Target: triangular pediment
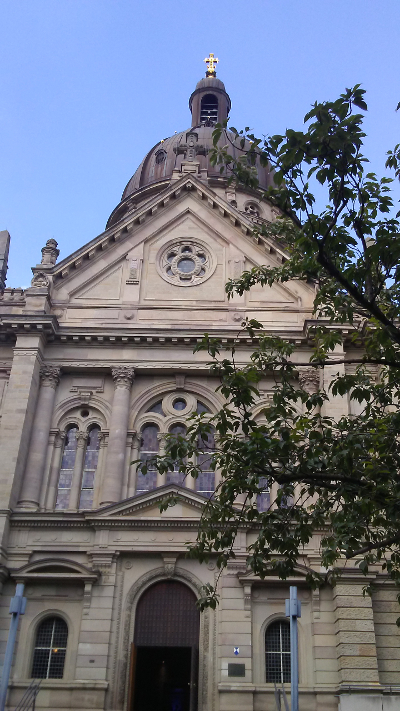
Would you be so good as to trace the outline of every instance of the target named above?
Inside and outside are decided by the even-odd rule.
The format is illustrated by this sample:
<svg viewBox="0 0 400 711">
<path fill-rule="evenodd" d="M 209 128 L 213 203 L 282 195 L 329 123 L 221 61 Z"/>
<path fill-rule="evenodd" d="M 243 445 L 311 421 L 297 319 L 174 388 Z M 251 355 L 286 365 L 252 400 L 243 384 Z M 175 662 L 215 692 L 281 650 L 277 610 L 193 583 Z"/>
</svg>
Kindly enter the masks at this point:
<svg viewBox="0 0 400 711">
<path fill-rule="evenodd" d="M 211 211 L 215 212 L 243 235 L 254 243 L 253 232 L 253 224 L 250 219 L 230 205 L 196 177 L 189 175 L 173 183 L 164 191 L 136 210 L 129 213 L 118 223 L 57 264 L 52 271 L 54 282 L 64 281 L 97 257 L 104 254 L 115 245 L 127 239 L 140 227 L 160 213 L 167 210 L 175 203 L 191 192 Z M 286 256 L 283 250 L 266 237 L 259 237 L 258 243 L 263 252 L 272 252 L 277 255 L 277 261 L 282 261 Z"/>
<path fill-rule="evenodd" d="M 285 258 L 283 251 L 268 238 L 254 237 L 252 221 L 194 176 L 186 176 L 150 200 L 69 258 L 54 267 L 51 296 L 57 316 L 72 325 L 85 323 L 92 326 L 116 324 L 131 328 L 177 324 L 203 330 L 209 323 L 215 327 L 234 327 L 243 317 L 243 308 L 251 319 L 258 310 L 261 321 L 269 322 L 269 310 L 285 310 L 294 314 L 283 319 L 282 324 L 297 324 L 297 310 L 312 307 L 314 292 L 310 286 L 299 281 L 267 287 L 254 287 L 239 303 L 240 312 L 236 313 L 235 301 L 228 301 L 225 286 L 229 278 L 237 278 L 245 270 L 261 264 L 277 267 Z M 207 259 L 207 270 L 204 277 L 190 283 L 168 277 L 167 250 L 186 241 L 191 240 L 198 252 L 204 248 Z"/>
<path fill-rule="evenodd" d="M 117 504 L 110 505 L 90 514 L 90 518 L 121 518 L 125 517 L 138 518 L 185 519 L 199 519 L 204 507 L 207 502 L 207 498 L 187 488 L 172 484 L 160 487 L 151 491 L 140 494 L 125 500 Z M 160 512 L 160 504 L 167 499 L 174 499 L 174 505 L 168 507 L 166 511 Z"/>
</svg>

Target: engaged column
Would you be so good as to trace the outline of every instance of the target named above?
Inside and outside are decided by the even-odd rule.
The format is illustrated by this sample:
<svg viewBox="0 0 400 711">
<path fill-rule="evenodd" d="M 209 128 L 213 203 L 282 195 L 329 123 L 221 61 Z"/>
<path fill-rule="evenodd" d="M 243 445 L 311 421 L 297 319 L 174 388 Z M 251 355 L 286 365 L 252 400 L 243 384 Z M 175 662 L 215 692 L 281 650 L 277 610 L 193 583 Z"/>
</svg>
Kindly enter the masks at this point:
<svg viewBox="0 0 400 711">
<path fill-rule="evenodd" d="M 125 464 L 126 443 L 128 428 L 131 386 L 134 378 L 134 369 L 128 366 L 112 367 L 112 376 L 114 380 L 115 389 L 114 394 L 107 452 L 106 465 L 103 478 L 103 488 L 100 505 L 105 505 L 121 501 L 123 484 Z"/>
</svg>

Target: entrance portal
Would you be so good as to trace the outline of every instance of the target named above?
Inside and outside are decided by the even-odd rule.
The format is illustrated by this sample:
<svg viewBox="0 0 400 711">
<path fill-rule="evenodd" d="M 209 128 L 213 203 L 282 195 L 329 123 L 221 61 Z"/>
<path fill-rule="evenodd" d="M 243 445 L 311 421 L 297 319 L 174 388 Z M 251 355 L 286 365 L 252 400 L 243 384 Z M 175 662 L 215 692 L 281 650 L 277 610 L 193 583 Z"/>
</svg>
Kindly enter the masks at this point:
<svg viewBox="0 0 400 711">
<path fill-rule="evenodd" d="M 197 608 L 195 594 L 185 585 L 175 581 L 166 581 L 152 585 L 140 598 L 136 613 L 134 643 L 132 652 L 131 679 L 132 690 L 131 697 L 133 703 L 128 711 L 197 711 L 198 648 L 199 638 L 199 612 Z"/>
</svg>

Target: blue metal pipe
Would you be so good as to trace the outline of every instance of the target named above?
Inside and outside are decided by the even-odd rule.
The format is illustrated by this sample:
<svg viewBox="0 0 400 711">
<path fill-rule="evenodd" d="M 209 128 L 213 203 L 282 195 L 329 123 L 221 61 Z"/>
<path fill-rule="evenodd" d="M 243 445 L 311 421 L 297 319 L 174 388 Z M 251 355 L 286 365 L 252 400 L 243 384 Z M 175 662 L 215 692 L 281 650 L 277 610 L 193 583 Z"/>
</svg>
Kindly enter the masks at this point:
<svg viewBox="0 0 400 711">
<path fill-rule="evenodd" d="M 9 612 L 12 614 L 6 649 L 2 676 L 0 684 L 0 711 L 4 711 L 6 700 L 14 650 L 20 615 L 25 613 L 26 605 L 26 598 L 23 597 L 24 589 L 24 584 L 19 582 L 16 586 L 15 596 L 11 599 Z"/>
</svg>

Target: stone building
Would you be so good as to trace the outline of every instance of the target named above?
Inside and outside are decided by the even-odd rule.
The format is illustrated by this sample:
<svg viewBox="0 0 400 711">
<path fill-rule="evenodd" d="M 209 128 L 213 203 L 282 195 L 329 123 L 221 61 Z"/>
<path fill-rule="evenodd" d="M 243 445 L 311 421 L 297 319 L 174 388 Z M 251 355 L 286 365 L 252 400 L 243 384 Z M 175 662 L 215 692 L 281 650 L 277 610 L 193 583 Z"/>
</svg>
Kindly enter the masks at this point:
<svg viewBox="0 0 400 711">
<path fill-rule="evenodd" d="M 294 579 L 284 583 L 272 577 L 262 582 L 246 570 L 246 542 L 251 533 L 241 533 L 235 547 L 236 559 L 219 580 L 220 606 L 199 615 L 195 604 L 201 585 L 216 580 L 215 562 L 202 565 L 185 557 L 185 543 L 194 539 L 202 507 L 215 486 L 213 473 L 205 469 L 201 478 L 182 484 L 178 474 L 138 476 L 131 460 L 160 450 L 165 432 L 182 432 L 187 418 L 194 410 L 213 413 L 223 404 L 207 368 L 208 355 L 192 351 L 205 330 L 232 342 L 245 315 L 261 320 L 270 331 L 296 341 L 301 361 L 310 352 L 307 339 L 313 301 L 313 288 L 302 282 L 258 289 L 228 302 L 224 289 L 227 279 L 258 263 L 280 264 L 285 254 L 269 239 L 252 237 L 254 222 L 275 220 L 274 210 L 256 193 L 230 186 L 208 159 L 214 122 L 226 118 L 231 102 L 222 82 L 210 71 L 190 96 L 191 127 L 159 143 L 149 152 L 129 182 L 103 233 L 60 261 L 56 241 L 47 241 L 28 289 L 5 287 L 0 296 L 1 528 L 1 650 L 3 654 L 9 627 L 9 603 L 17 581 L 25 584 L 27 611 L 21 618 L 8 699 L 13 709 L 33 677 L 43 679 L 37 702 L 38 708 L 146 711 L 257 711 L 275 709 L 274 682 L 289 681 L 290 658 L 284 602 L 290 583 L 297 584 L 303 613 L 299 625 L 301 711 L 400 710 L 400 635 L 394 621 L 398 615 L 395 590 L 378 572 L 372 576 L 373 600 L 361 593 L 366 580 L 357 569 L 348 569 L 337 586 L 312 593 L 305 584 L 306 567 L 319 567 L 318 541 L 308 548 Z M 0 232 L 0 280 L 5 281 L 9 234 Z M 176 491 L 178 503 L 161 515 L 159 501 L 167 492 Z M 348 401 L 338 397 L 330 400 L 330 412 L 347 412 Z M 243 338 L 237 354 L 245 363 L 252 346 Z M 269 186 L 272 176 L 257 164 L 260 186 Z M 268 400 L 273 381 L 263 383 L 260 412 Z"/>
</svg>

